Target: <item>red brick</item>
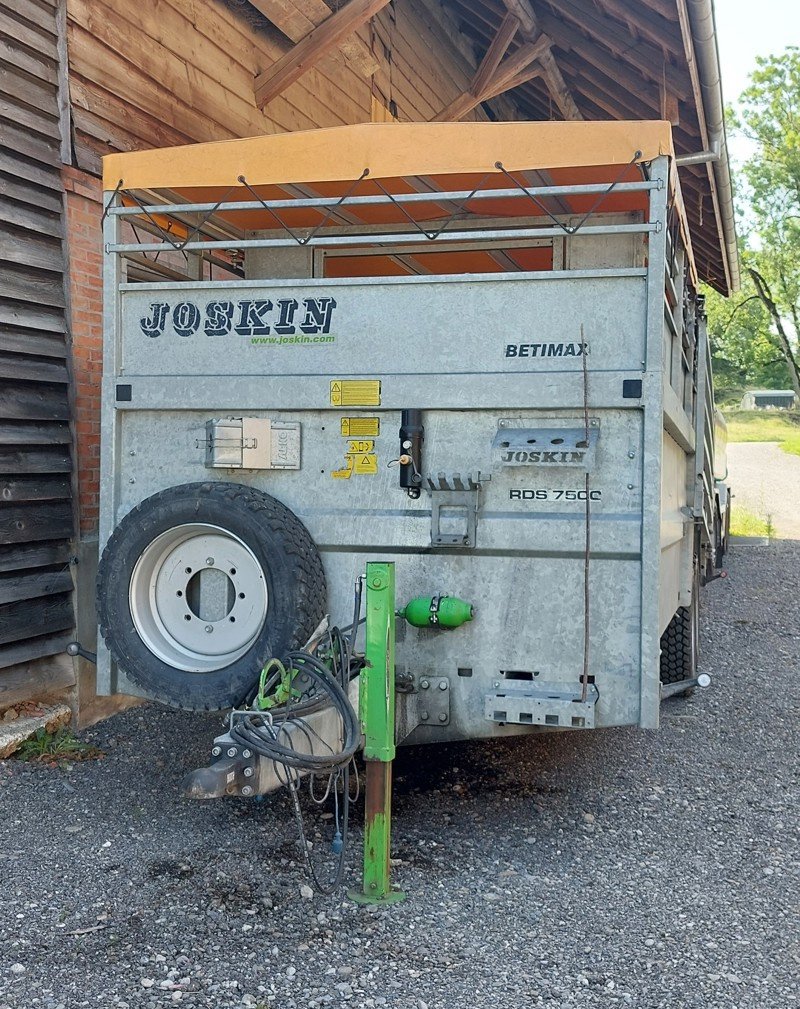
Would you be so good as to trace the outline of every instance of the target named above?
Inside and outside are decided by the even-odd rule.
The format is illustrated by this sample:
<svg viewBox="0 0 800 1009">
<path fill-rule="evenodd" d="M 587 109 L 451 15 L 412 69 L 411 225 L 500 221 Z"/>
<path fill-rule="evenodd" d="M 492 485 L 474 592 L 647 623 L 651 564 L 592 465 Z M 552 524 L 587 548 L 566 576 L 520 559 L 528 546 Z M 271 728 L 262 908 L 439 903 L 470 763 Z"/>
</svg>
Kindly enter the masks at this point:
<svg viewBox="0 0 800 1009">
<path fill-rule="evenodd" d="M 61 172 L 66 194 L 66 209 L 69 261 L 71 349 L 75 379 L 75 411 L 81 530 L 90 532 L 97 528 L 99 495 L 100 387 L 102 364 L 102 188 L 100 180 L 77 169 L 65 166 Z"/>
</svg>

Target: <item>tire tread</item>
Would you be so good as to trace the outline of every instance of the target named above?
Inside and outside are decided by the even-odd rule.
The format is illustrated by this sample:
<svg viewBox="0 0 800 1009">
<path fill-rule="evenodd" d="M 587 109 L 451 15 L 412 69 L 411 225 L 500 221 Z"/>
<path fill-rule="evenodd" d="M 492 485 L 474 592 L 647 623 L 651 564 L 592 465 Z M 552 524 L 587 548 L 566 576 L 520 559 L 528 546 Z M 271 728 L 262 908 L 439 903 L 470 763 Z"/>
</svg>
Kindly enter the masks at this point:
<svg viewBox="0 0 800 1009">
<path fill-rule="evenodd" d="M 692 658 L 692 629 L 691 625 L 692 615 L 691 608 L 681 607 L 676 612 L 661 638 L 660 679 L 662 683 L 669 684 L 679 682 L 693 675 L 691 670 Z"/>
</svg>

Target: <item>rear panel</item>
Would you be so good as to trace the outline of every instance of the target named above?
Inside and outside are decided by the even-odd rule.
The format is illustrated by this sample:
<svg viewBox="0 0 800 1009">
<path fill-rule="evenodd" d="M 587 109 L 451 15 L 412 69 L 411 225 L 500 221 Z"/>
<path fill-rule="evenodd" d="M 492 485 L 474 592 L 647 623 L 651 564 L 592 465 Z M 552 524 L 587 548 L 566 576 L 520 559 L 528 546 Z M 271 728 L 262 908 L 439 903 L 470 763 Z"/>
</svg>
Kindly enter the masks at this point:
<svg viewBox="0 0 800 1009">
<path fill-rule="evenodd" d="M 119 339 L 107 345 L 103 536 L 140 500 L 174 484 L 211 479 L 235 479 L 271 493 L 300 516 L 321 551 L 327 572 L 332 618 L 342 624 L 350 620 L 354 581 L 370 558 L 397 561 L 398 601 L 439 592 L 459 596 L 475 605 L 475 621 L 451 632 L 404 627 L 397 649 L 399 670 L 411 674 L 417 687 L 430 676 L 447 686 L 428 704 L 420 691 L 419 708 L 426 716 L 410 738 L 417 741 L 523 732 L 540 717 L 524 700 L 539 683 L 578 691 L 583 670 L 588 476 L 590 556 L 588 568 L 590 701 L 598 700 L 574 725 L 651 724 L 657 680 L 651 645 L 657 630 L 658 512 L 643 506 L 660 482 L 660 438 L 647 443 L 645 416 L 661 431 L 661 374 L 647 374 L 648 276 L 644 267 L 603 267 L 567 271 L 478 277 L 130 285 L 121 289 Z M 231 470 L 208 467 L 208 421 L 228 417 L 259 418 L 300 424 L 299 469 Z M 423 410 L 422 496 L 413 501 L 398 484 L 401 410 Z M 133 689 L 101 649 L 100 672 L 106 689 Z M 643 543 L 652 580 L 642 580 Z"/>
</svg>

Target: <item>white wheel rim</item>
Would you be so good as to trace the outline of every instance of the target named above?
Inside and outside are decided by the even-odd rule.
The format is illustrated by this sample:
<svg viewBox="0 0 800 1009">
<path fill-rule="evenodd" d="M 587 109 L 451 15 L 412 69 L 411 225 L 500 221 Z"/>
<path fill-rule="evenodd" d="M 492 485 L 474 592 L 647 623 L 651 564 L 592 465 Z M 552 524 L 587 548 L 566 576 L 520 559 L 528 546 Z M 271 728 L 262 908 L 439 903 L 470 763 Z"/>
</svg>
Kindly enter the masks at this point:
<svg viewBox="0 0 800 1009">
<path fill-rule="evenodd" d="M 129 590 L 129 605 L 134 627 L 148 650 L 168 665 L 189 672 L 209 672 L 226 667 L 246 653 L 262 629 L 268 608 L 268 592 L 264 570 L 250 548 L 240 539 L 222 528 L 207 524 L 193 523 L 174 527 L 155 538 L 142 552 L 133 570 Z"/>
</svg>

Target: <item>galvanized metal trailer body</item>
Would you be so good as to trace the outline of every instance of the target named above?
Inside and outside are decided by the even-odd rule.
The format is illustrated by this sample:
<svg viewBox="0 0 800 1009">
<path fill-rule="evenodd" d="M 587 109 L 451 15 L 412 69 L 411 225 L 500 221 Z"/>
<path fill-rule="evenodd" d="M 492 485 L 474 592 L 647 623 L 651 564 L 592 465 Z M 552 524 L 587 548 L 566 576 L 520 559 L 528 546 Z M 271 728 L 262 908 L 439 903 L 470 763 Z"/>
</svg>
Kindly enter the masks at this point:
<svg viewBox="0 0 800 1009">
<path fill-rule="evenodd" d="M 454 631 L 398 625 L 399 735 L 412 743 L 503 735 L 553 728 L 658 727 L 661 692 L 659 673 L 661 639 L 678 613 L 692 606 L 714 545 L 719 504 L 713 466 L 713 389 L 704 318 L 665 124 L 656 124 L 666 141 L 649 153 L 603 134 L 604 124 L 527 124 L 534 140 L 540 126 L 564 126 L 565 148 L 585 140 L 586 159 L 572 158 L 578 181 L 531 187 L 517 164 L 510 182 L 494 166 L 480 179 L 431 194 L 426 173 L 391 173 L 414 182 L 394 192 L 325 196 L 306 188 L 271 203 L 252 188 L 224 206 L 229 218 L 260 212 L 264 223 L 295 209 L 331 211 L 323 231 L 263 230 L 210 231 L 223 214 L 217 201 L 156 199 L 153 184 L 117 188 L 138 190 L 137 203 L 107 192 L 101 544 L 141 501 L 175 485 L 224 479 L 266 491 L 302 519 L 324 562 L 331 620 L 344 626 L 350 619 L 353 584 L 371 558 L 396 562 L 397 597 L 453 595 L 475 604 L 475 619 Z M 124 254 L 170 250 L 166 242 L 129 241 L 121 229 L 131 219 L 156 233 L 164 220 L 196 221 L 215 213 L 196 235 L 187 224 L 183 252 L 245 261 L 245 279 L 214 279 L 125 284 Z M 400 484 L 401 425 L 408 410 L 422 410 L 421 496 L 411 497 Z M 402 218 L 427 201 L 448 217 L 454 206 L 471 210 L 435 239 L 422 236 Z M 103 646 L 98 653 L 99 686 L 106 691 L 140 692 L 133 669 L 120 668 Z M 130 604 L 163 609 L 158 632 L 168 635 L 179 616 L 153 569 L 146 592 Z M 584 182 L 601 133 L 614 167 Z M 490 256 L 500 273 L 461 272 L 475 255 Z M 459 269 L 436 273 L 433 250 L 444 249 Z M 387 223 L 357 219 L 366 206 L 396 215 Z M 210 642 L 223 629 L 224 615 L 205 626 Z M 186 647 L 197 652 L 203 619 Z M 540 256 L 549 268 L 520 268 Z M 126 180 L 117 162 L 106 174 Z"/>
</svg>

